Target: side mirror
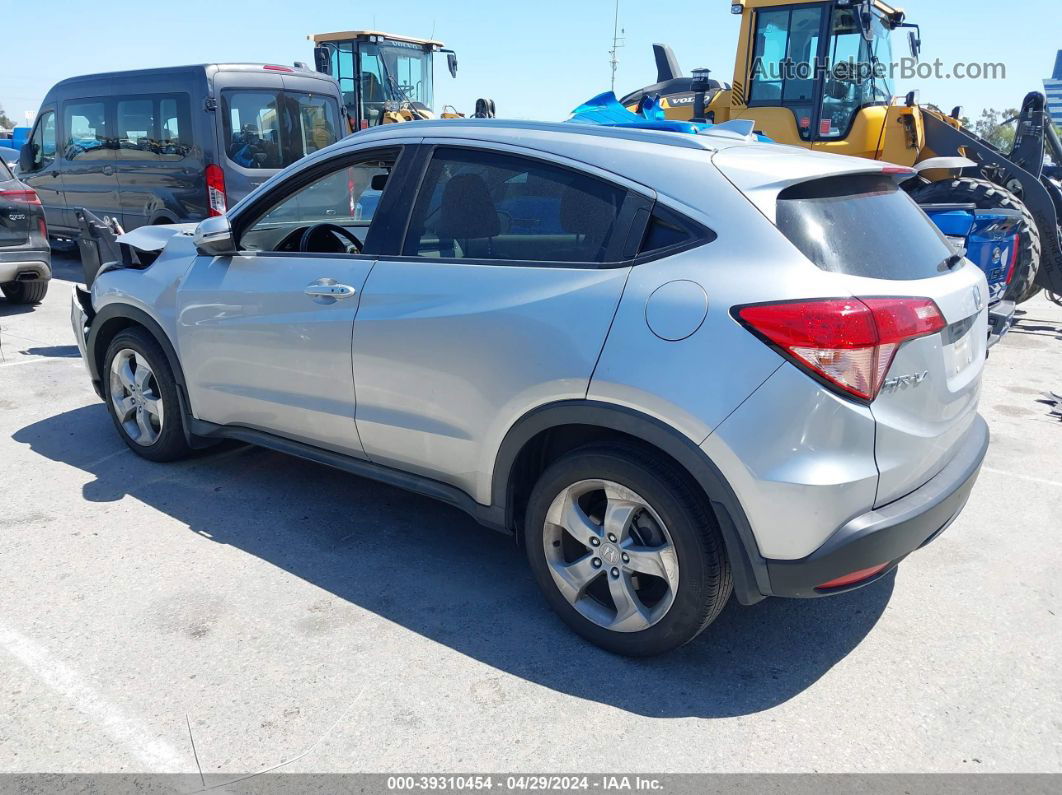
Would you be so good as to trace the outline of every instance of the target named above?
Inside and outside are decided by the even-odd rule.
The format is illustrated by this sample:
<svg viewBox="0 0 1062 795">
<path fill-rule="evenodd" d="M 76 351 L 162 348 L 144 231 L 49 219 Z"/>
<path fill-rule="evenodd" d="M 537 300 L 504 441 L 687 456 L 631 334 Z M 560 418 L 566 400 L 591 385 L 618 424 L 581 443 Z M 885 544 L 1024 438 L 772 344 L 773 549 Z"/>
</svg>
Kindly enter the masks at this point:
<svg viewBox="0 0 1062 795">
<path fill-rule="evenodd" d="M 226 216 L 216 216 L 205 219 L 197 226 L 194 232 L 194 244 L 198 253 L 205 256 L 228 256 L 236 253 L 235 244 L 230 223 Z"/>
<path fill-rule="evenodd" d="M 458 65 L 456 53 L 451 51 L 447 53 L 447 66 L 452 78 L 456 78 L 457 74 Z"/>
<path fill-rule="evenodd" d="M 31 142 L 27 142 L 21 147 L 20 151 L 18 164 L 20 173 L 27 174 L 33 171 L 35 163 L 35 153 L 34 149 L 35 145 Z"/>
<path fill-rule="evenodd" d="M 857 10 L 861 31 L 864 39 L 868 42 L 873 42 L 874 38 L 874 33 L 873 24 L 874 16 L 872 8 L 872 3 L 866 2 Z"/>
<path fill-rule="evenodd" d="M 314 47 L 314 54 L 315 68 L 317 72 L 332 75 L 332 63 L 331 52 L 327 46 L 319 45 Z"/>
<path fill-rule="evenodd" d="M 916 31 L 913 30 L 908 32 L 908 38 L 911 57 L 918 61 L 920 56 L 922 42 L 919 35 Z"/>
</svg>

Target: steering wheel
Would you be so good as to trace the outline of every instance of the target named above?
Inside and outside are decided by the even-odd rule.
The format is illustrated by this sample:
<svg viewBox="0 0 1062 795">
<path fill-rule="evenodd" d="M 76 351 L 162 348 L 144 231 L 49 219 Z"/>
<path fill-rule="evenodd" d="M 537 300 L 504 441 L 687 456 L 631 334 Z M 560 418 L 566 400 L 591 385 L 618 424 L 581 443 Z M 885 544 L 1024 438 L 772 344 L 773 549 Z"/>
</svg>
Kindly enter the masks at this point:
<svg viewBox="0 0 1062 795">
<path fill-rule="evenodd" d="M 362 242 L 355 235 L 345 228 L 336 224 L 330 223 L 320 223 L 309 227 L 305 230 L 300 239 L 298 249 L 301 252 L 308 252 L 311 243 L 319 232 L 329 231 L 351 243 L 357 253 L 362 253 Z"/>
</svg>

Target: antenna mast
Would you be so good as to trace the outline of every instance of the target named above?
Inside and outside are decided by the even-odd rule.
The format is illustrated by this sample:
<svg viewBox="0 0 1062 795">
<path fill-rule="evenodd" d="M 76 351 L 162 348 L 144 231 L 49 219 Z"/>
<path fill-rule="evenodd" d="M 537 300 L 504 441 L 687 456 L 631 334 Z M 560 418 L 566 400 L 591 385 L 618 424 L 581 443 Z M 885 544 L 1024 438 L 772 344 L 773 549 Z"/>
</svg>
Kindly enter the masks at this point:
<svg viewBox="0 0 1062 795">
<path fill-rule="evenodd" d="M 609 52 L 610 56 L 611 76 L 611 89 L 614 94 L 615 88 L 615 81 L 618 64 L 618 49 L 624 46 L 623 30 L 618 27 L 619 0 L 616 0 L 615 4 L 614 27 L 612 47 Z"/>
</svg>

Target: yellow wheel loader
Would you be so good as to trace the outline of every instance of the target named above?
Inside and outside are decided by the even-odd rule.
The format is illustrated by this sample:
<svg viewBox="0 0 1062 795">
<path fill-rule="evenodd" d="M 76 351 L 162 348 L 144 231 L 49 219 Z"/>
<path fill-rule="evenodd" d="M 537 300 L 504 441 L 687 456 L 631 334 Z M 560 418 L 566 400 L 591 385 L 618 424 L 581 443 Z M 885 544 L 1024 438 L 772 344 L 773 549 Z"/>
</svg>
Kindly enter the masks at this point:
<svg viewBox="0 0 1062 795">
<path fill-rule="evenodd" d="M 434 53 L 445 53 L 450 76 L 457 77 L 457 58 L 453 50 L 445 49 L 442 42 L 369 30 L 314 34 L 307 37 L 314 42 L 314 58 L 317 71 L 331 75 L 339 84 L 351 129 L 355 131 L 381 124 L 436 118 L 432 109 L 434 89 Z M 481 98 L 476 104 L 475 117 L 494 117 L 494 102 Z M 440 118 L 459 118 L 465 116 L 448 105 L 443 108 Z"/>
<path fill-rule="evenodd" d="M 922 49 L 919 27 L 906 21 L 905 12 L 877 0 L 734 0 L 730 9 L 743 17 L 732 84 L 727 85 L 711 79 L 706 68 L 684 77 L 669 46 L 656 44 L 657 82 L 623 97 L 620 102 L 635 112 L 652 99 L 672 119 L 699 119 L 719 123 L 737 119 L 752 119 L 758 131 L 779 143 L 893 163 L 916 170 L 917 175 L 904 185 L 920 204 L 973 204 L 979 209 L 1010 209 L 1022 212 L 1019 261 L 1005 298 L 1018 304 L 1043 288 L 1062 295 L 1062 186 L 1045 172 L 1046 153 L 1062 165 L 1062 145 L 1047 113 L 1044 95 L 1033 92 L 1024 99 L 1012 150 L 1004 153 L 960 124 L 961 108 L 949 114 L 918 104 L 916 91 L 904 97 L 894 97 L 893 78 L 898 64 L 893 53 L 893 35 L 900 30 L 907 30 L 913 68 Z"/>
</svg>

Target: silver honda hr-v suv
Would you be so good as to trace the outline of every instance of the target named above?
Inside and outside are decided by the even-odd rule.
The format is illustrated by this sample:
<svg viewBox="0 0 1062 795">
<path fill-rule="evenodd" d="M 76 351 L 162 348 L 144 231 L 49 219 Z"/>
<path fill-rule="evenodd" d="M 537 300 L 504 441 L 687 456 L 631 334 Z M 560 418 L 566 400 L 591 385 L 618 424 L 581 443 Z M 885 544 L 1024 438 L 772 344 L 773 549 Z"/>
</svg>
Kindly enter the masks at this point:
<svg viewBox="0 0 1062 795">
<path fill-rule="evenodd" d="M 300 161 L 268 181 L 224 216 L 197 226 L 142 229 L 120 238 L 124 255 L 74 296 L 72 323 L 94 384 L 128 447 L 148 460 L 170 461 L 225 438 L 253 443 L 431 495 L 520 540 L 547 601 L 576 632 L 611 651 L 634 655 L 658 654 L 691 640 L 717 616 L 732 593 L 745 605 L 769 596 L 812 597 L 841 593 L 877 580 L 952 523 L 968 498 L 988 446 L 988 428 L 977 412 L 987 334 L 987 287 L 982 272 L 957 254 L 897 184 L 912 175 L 904 169 L 756 141 L 750 130 L 724 125 L 702 134 L 501 121 L 449 120 L 390 126 L 359 133 Z"/>
</svg>

